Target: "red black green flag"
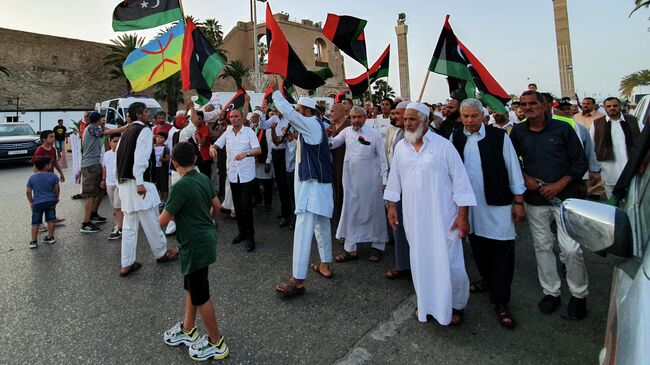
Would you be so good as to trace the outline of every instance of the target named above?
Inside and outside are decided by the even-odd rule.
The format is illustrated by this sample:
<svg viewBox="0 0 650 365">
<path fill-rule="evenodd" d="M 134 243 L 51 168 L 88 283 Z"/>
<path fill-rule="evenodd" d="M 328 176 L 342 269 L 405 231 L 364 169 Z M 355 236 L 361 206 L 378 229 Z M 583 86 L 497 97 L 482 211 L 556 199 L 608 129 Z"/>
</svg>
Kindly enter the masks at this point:
<svg viewBox="0 0 650 365">
<path fill-rule="evenodd" d="M 179 0 L 125 0 L 116 6 L 113 13 L 112 27 L 114 31 L 127 31 L 152 28 L 178 20 L 183 18 Z"/>
<path fill-rule="evenodd" d="M 245 103 L 245 97 L 247 94 L 245 90 L 243 89 L 239 89 L 235 95 L 225 104 L 224 105 L 223 110 L 227 113 L 235 109 L 242 111 L 243 107 Z"/>
<path fill-rule="evenodd" d="M 360 98 L 368 89 L 368 87 L 378 79 L 384 77 L 388 77 L 390 54 L 390 44 L 388 46 L 376 62 L 372 66 L 367 73 L 365 73 L 353 79 L 346 79 L 345 81 L 351 92 L 353 98 Z"/>
<path fill-rule="evenodd" d="M 203 35 L 191 19 L 187 18 L 185 32 L 183 43 L 181 75 L 182 78 L 183 90 L 196 89 L 198 96 L 197 103 L 201 105 L 207 104 L 210 100 L 212 95 L 211 89 L 214 81 L 226 64 L 223 59 L 218 55 L 210 43 Z"/>
<path fill-rule="evenodd" d="M 308 90 L 314 89 L 325 84 L 325 80 L 334 75 L 329 68 L 325 68 L 314 71 L 308 71 L 289 43 L 273 16 L 270 7 L 267 2 L 266 17 L 266 35 L 268 46 L 268 63 L 266 67 L 265 73 L 270 74 L 276 74 L 281 76 L 286 80 L 299 87 Z"/>
<path fill-rule="evenodd" d="M 296 101 L 292 95 L 295 91 L 295 89 L 291 83 L 285 80 L 284 80 L 280 86 L 281 93 L 287 101 L 291 104 L 296 104 Z M 265 91 L 264 100 L 268 108 L 273 108 L 274 104 L 272 96 L 273 90 L 269 88 Z"/>
<path fill-rule="evenodd" d="M 346 98 L 349 91 L 350 90 L 344 90 L 335 95 L 335 103 L 340 103 Z"/>
<path fill-rule="evenodd" d="M 450 89 L 450 94 L 456 98 L 462 99 L 467 97 L 480 99 L 493 110 L 502 113 L 506 111 L 504 106 L 511 98 L 481 63 L 465 46 L 455 35 L 449 23 L 449 14 L 447 16 L 429 67 L 430 71 L 447 76 Z"/>
<path fill-rule="evenodd" d="M 323 30 L 323 34 L 343 52 L 357 61 L 368 69 L 368 62 L 366 48 L 364 29 L 368 21 L 350 16 L 341 16 L 329 13 L 327 17 Z"/>
</svg>

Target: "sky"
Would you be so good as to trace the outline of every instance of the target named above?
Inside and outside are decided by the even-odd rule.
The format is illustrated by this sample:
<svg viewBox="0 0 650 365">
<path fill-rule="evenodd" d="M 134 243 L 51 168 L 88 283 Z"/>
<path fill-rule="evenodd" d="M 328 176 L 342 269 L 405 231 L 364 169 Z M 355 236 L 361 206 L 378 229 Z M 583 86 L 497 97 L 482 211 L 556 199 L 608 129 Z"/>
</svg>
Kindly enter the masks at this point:
<svg viewBox="0 0 650 365">
<path fill-rule="evenodd" d="M 368 20 L 365 32 L 369 60 L 372 64 L 390 42 L 391 48 L 389 83 L 399 95 L 397 43 L 394 27 L 399 13 L 407 14 L 411 99 L 417 98 L 446 15 L 451 14 L 450 22 L 457 36 L 474 54 L 508 93 L 520 94 L 530 82 L 536 83 L 540 90 L 560 95 L 552 0 L 546 0 L 317 0 L 269 0 L 273 13 L 286 12 L 293 19 L 307 19 L 324 23 L 327 13 L 356 16 Z M 643 9 L 629 17 L 634 0 L 569 0 L 569 19 L 576 90 L 580 97 L 588 95 L 601 99 L 611 95 L 618 95 L 618 86 L 622 76 L 647 68 L 650 57 L 650 10 Z M 34 0 L 28 1 L 0 0 L 0 27 L 106 43 L 120 34 L 112 31 L 111 24 L 112 9 L 121 1 L 105 0 Z M 199 19 L 216 18 L 227 34 L 238 21 L 250 21 L 249 0 L 183 0 L 185 13 Z M 449 96 L 445 77 L 432 73 L 426 86 L 423 101 L 443 101 Z M 344 55 L 347 79 L 358 76 L 364 69 L 355 61 Z M 258 3 L 258 20 L 264 22 L 264 3 Z M 150 38 L 158 30 L 145 30 L 137 32 Z M 9 51 L 2 46 L 0 53 Z"/>
</svg>

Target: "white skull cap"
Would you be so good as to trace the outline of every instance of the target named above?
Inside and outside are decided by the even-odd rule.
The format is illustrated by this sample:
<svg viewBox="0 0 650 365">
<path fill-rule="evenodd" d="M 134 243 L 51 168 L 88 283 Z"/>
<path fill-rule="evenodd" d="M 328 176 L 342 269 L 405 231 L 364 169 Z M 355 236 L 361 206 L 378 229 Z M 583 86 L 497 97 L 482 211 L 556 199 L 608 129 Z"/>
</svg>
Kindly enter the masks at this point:
<svg viewBox="0 0 650 365">
<path fill-rule="evenodd" d="M 424 104 L 416 102 L 410 102 L 406 107 L 406 109 L 414 109 L 426 115 L 427 116 L 429 116 L 430 112 L 430 111 L 429 107 Z"/>
<path fill-rule="evenodd" d="M 316 109 L 316 103 L 314 99 L 307 97 L 301 97 L 298 101 L 297 105 L 298 104 L 304 107 L 306 107 L 312 109 Z"/>
</svg>

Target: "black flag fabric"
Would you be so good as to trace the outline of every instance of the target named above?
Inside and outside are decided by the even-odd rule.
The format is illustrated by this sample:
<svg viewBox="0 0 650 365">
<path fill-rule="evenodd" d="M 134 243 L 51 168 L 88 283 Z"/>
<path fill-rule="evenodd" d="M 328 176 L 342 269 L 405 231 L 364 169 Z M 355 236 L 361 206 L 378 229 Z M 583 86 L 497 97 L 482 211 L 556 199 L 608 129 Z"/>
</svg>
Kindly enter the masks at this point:
<svg viewBox="0 0 650 365">
<path fill-rule="evenodd" d="M 353 99 L 361 97 L 376 80 L 383 77 L 388 77 L 390 54 L 390 44 L 388 46 L 376 62 L 372 66 L 367 73 L 365 73 L 353 79 L 346 79 L 345 81 L 351 91 Z"/>
<path fill-rule="evenodd" d="M 112 20 L 112 27 L 114 31 L 127 31 L 154 28 L 183 18 L 179 0 L 143 0 L 139 1 L 131 0 L 123 0 L 114 10 Z"/>
<path fill-rule="evenodd" d="M 364 29 L 368 21 L 350 16 L 341 16 L 329 13 L 327 17 L 323 30 L 323 34 L 343 52 L 363 65 L 367 70 L 368 66 Z"/>
</svg>

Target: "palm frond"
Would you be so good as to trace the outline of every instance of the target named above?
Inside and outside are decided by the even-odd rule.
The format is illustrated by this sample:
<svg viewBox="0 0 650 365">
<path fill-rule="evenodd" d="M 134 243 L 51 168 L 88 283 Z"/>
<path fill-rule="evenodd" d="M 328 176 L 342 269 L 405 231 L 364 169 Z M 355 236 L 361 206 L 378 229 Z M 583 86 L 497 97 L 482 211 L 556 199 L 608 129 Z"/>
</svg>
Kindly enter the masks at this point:
<svg viewBox="0 0 650 365">
<path fill-rule="evenodd" d="M 623 78 L 620 83 L 619 90 L 624 97 L 629 98 L 632 94 L 635 88 L 639 86 L 645 86 L 650 85 L 650 70 L 642 70 L 628 75 Z"/>
</svg>

